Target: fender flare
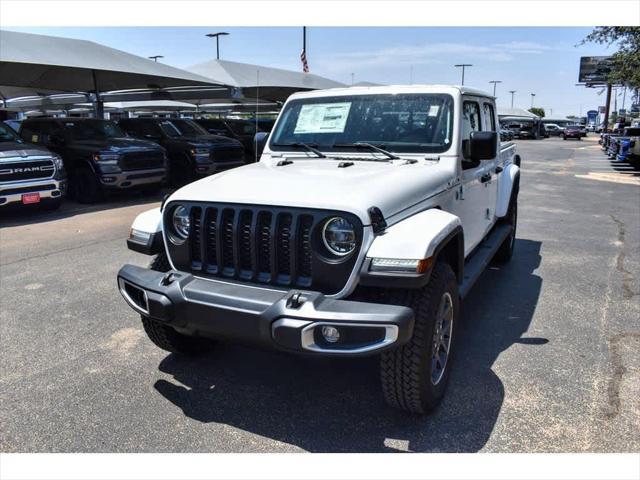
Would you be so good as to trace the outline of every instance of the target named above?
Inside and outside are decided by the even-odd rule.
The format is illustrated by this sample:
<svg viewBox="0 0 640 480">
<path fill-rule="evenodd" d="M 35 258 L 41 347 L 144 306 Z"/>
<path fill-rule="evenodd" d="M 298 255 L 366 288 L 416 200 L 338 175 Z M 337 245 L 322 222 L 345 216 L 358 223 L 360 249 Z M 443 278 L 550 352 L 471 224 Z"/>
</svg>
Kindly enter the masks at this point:
<svg viewBox="0 0 640 480">
<path fill-rule="evenodd" d="M 422 274 L 410 273 L 386 273 L 370 272 L 369 268 L 373 258 L 387 258 L 413 260 L 436 258 L 443 255 L 451 265 L 460 283 L 464 265 L 464 239 L 462 225 L 459 217 L 438 208 L 433 208 L 413 215 L 385 229 L 385 231 L 376 237 L 368 250 L 361 275 L 361 283 L 366 286 L 403 287 L 416 288 L 424 286 L 429 280 L 430 270 Z"/>
<path fill-rule="evenodd" d="M 514 195 L 517 196 L 519 189 L 520 169 L 516 164 L 511 164 L 506 166 L 500 177 L 498 187 L 498 195 L 495 214 L 497 218 L 502 218 L 507 215 L 508 210 Z"/>
<path fill-rule="evenodd" d="M 140 213 L 134 220 L 132 224 L 130 234 L 127 240 L 127 245 L 129 249 L 142 253 L 150 255 L 154 255 L 164 251 L 164 243 L 162 231 L 162 215 L 160 207 L 159 207 Z"/>
</svg>

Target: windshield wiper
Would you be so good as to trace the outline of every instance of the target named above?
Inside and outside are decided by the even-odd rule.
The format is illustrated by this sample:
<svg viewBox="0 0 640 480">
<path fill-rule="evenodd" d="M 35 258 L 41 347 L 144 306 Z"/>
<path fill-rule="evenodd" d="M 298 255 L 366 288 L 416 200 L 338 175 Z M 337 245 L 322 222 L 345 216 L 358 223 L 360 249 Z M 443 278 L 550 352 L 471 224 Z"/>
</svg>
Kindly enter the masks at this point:
<svg viewBox="0 0 640 480">
<path fill-rule="evenodd" d="M 303 148 L 310 152 L 315 154 L 318 158 L 326 158 L 326 155 L 316 148 L 317 145 L 313 144 L 308 144 L 300 142 L 296 142 L 294 143 L 285 143 L 287 144 L 277 143 L 273 144 L 274 146 L 279 147 L 285 147 Z"/>
<path fill-rule="evenodd" d="M 392 153 L 378 146 L 365 142 L 357 142 L 350 144 L 334 144 L 333 147 L 336 148 L 347 148 L 366 149 L 380 153 L 393 160 L 401 158 Z"/>
</svg>

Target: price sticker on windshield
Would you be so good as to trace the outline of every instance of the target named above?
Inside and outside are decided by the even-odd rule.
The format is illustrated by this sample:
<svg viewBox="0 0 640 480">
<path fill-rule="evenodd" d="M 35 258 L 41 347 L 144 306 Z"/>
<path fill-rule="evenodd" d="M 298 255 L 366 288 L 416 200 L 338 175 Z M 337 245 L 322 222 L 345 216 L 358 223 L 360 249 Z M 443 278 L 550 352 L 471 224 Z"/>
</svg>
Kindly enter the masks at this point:
<svg viewBox="0 0 640 480">
<path fill-rule="evenodd" d="M 326 133 L 343 133 L 351 106 L 351 102 L 345 102 L 343 103 L 317 104 L 308 104 L 301 107 L 295 129 L 293 134 Z"/>
</svg>

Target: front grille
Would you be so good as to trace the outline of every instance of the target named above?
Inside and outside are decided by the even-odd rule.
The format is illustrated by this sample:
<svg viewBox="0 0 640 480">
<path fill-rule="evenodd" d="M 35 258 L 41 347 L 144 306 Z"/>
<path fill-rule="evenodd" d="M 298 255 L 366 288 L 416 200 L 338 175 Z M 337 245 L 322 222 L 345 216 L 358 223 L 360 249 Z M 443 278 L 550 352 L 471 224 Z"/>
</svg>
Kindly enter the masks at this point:
<svg viewBox="0 0 640 480">
<path fill-rule="evenodd" d="M 326 293 L 336 293 L 344 287 L 355 265 L 362 240 L 362 225 L 356 216 L 343 212 L 311 210 L 295 208 L 228 204 L 182 204 L 190 210 L 190 235 L 185 243 L 168 241 L 167 247 L 173 263 L 178 270 L 188 271 L 198 276 L 223 278 L 237 281 L 293 288 L 311 288 Z M 336 215 L 345 216 L 356 228 L 356 237 L 358 248 L 348 257 L 331 257 L 324 249 L 320 235 L 325 222 Z M 171 225 L 170 218 L 174 210 L 173 204 L 165 207 L 165 225 Z"/>
<path fill-rule="evenodd" d="M 304 214 L 296 215 L 286 212 L 273 213 L 269 211 L 234 208 L 205 208 L 195 207 L 191 210 L 192 218 L 190 240 L 190 258 L 192 271 L 199 271 L 224 277 L 281 285 L 309 286 L 311 282 L 311 248 L 307 246 L 312 217 Z M 299 270 L 295 268 L 296 263 L 305 266 Z"/>
<path fill-rule="evenodd" d="M 244 159 L 244 148 L 240 145 L 228 145 L 226 146 L 219 146 L 212 150 L 210 154 L 210 159 L 215 162 L 221 163 L 228 162 L 233 162 L 240 161 Z"/>
<path fill-rule="evenodd" d="M 46 159 L 47 160 L 8 162 L 3 162 L 0 166 L 0 183 L 50 178 L 54 175 L 55 169 L 52 160 Z"/>
<path fill-rule="evenodd" d="M 163 151 L 153 150 L 144 150 L 142 151 L 136 151 L 124 153 L 119 162 L 119 166 L 123 171 L 162 168 L 164 165 L 165 160 Z"/>
</svg>

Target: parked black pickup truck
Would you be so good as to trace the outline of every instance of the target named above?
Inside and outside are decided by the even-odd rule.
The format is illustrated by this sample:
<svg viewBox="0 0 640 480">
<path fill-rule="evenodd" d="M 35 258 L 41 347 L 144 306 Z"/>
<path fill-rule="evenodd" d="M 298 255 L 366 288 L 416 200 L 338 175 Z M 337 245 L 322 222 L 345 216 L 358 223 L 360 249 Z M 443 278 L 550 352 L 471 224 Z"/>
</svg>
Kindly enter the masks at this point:
<svg viewBox="0 0 640 480">
<path fill-rule="evenodd" d="M 24 142 L 8 125 L 0 122 L 0 207 L 17 204 L 38 204 L 47 209 L 54 209 L 58 208 L 64 195 L 66 187 L 66 174 L 60 157 L 44 148 Z"/>
<path fill-rule="evenodd" d="M 195 121 L 211 134 L 219 135 L 235 139 L 241 142 L 245 151 L 245 158 L 250 162 L 256 162 L 256 155 L 253 142 L 255 135 L 257 131 L 255 122 L 250 122 L 246 120 L 236 119 L 199 119 Z"/>
<path fill-rule="evenodd" d="M 119 126 L 131 136 L 157 142 L 166 149 L 169 160 L 170 182 L 176 186 L 181 186 L 198 178 L 231 168 L 244 165 L 244 150 L 242 144 L 236 140 L 216 135 L 211 135 L 194 121 L 185 119 L 134 118 L 120 120 Z"/>
<path fill-rule="evenodd" d="M 112 122 L 98 119 L 60 118 L 38 118 L 23 120 L 20 129 L 20 135 L 25 141 L 45 146 L 62 157 L 65 168 L 69 176 L 69 196 L 82 203 L 93 203 L 103 199 L 106 193 L 111 190 L 138 188 L 153 191 L 158 190 L 166 179 L 167 167 L 167 159 L 164 149 L 152 142 L 128 138 L 125 133 Z"/>
</svg>

